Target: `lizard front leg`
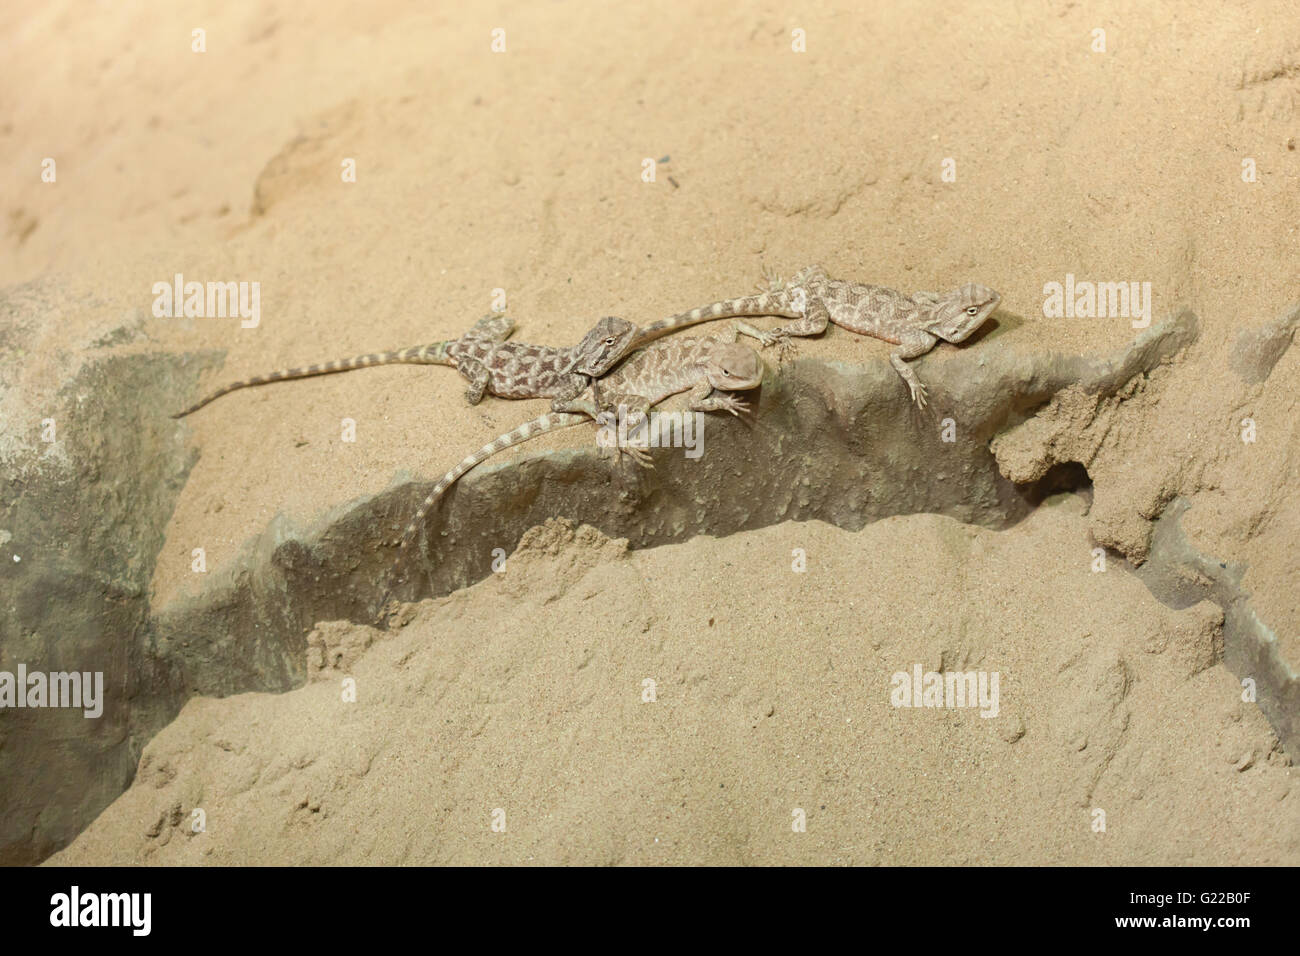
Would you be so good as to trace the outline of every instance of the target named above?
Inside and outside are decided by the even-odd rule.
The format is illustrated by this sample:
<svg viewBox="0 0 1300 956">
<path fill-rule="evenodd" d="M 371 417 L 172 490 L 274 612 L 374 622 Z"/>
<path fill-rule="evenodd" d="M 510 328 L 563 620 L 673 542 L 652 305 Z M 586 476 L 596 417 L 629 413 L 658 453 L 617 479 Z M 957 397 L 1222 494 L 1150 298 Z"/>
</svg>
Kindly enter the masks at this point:
<svg viewBox="0 0 1300 956">
<path fill-rule="evenodd" d="M 937 343 L 937 337 L 922 330 L 915 330 L 904 333 L 900 338 L 897 349 L 890 355 L 890 362 L 909 387 L 911 399 L 921 408 L 926 407 L 926 388 L 920 381 L 915 372 L 904 360 L 916 358 L 929 352 Z"/>
<path fill-rule="evenodd" d="M 696 412 L 711 412 L 716 411 L 729 412 L 737 417 L 741 412 L 749 410 L 748 403 L 736 397 L 733 393 L 715 390 L 706 379 L 694 386 L 690 392 L 688 408 Z"/>
<path fill-rule="evenodd" d="M 578 373 L 573 373 L 566 384 L 552 398 L 551 409 L 555 412 L 579 412 L 588 413 L 589 402 L 584 403 L 577 401 L 592 382 L 591 377 Z"/>
</svg>

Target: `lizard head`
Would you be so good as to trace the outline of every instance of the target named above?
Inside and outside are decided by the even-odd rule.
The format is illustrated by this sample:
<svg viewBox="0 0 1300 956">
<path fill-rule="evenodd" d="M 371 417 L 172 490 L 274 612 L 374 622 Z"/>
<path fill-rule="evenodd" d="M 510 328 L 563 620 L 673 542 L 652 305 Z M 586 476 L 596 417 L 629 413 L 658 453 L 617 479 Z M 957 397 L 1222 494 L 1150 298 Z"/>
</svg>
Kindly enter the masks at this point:
<svg viewBox="0 0 1300 956">
<path fill-rule="evenodd" d="M 627 353 L 639 330 L 633 323 L 618 317 L 609 316 L 603 318 L 587 333 L 576 347 L 577 357 L 575 371 L 588 376 L 599 377 L 605 374 Z"/>
<path fill-rule="evenodd" d="M 726 391 L 740 391 L 758 387 L 761 383 L 764 371 L 764 365 L 758 353 L 750 347 L 736 343 L 721 343 L 713 352 L 709 361 L 706 374 L 710 385 L 716 389 Z"/>
<path fill-rule="evenodd" d="M 1001 296 L 991 289 L 971 282 L 940 297 L 933 307 L 930 318 L 922 328 L 946 342 L 955 343 L 963 341 L 979 328 L 1000 303 Z"/>
</svg>

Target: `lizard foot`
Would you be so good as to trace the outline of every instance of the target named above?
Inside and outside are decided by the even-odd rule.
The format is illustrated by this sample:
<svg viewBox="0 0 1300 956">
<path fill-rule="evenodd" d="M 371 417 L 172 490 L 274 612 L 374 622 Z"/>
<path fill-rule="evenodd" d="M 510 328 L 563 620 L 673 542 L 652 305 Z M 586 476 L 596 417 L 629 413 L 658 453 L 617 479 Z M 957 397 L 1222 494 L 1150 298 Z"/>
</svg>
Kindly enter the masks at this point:
<svg viewBox="0 0 1300 956">
<path fill-rule="evenodd" d="M 781 336 L 776 343 L 778 363 L 783 364 L 794 359 L 797 355 L 798 351 L 797 345 L 793 342 L 789 336 Z"/>
<path fill-rule="evenodd" d="M 620 454 L 620 464 L 622 460 L 621 455 L 625 454 L 638 466 L 652 470 L 654 469 L 653 461 L 648 451 L 636 446 L 628 445 L 626 446 L 618 446 Z"/>
<path fill-rule="evenodd" d="M 767 331 L 754 329 L 749 334 L 758 339 L 763 347 L 775 346 L 777 350 L 778 363 L 783 363 L 794 358 L 799 350 L 788 334 L 778 330 Z"/>
<path fill-rule="evenodd" d="M 775 293 L 783 290 L 785 286 L 784 279 L 768 266 L 764 264 L 761 271 L 762 279 L 755 284 L 757 291 L 761 293 Z"/>
<path fill-rule="evenodd" d="M 916 403 L 919 409 L 924 409 L 927 403 L 926 398 L 926 388 L 922 383 L 918 382 L 913 383 L 909 382 L 911 399 Z"/>
<path fill-rule="evenodd" d="M 741 413 L 749 411 L 749 406 L 747 402 L 737 397 L 731 393 L 725 393 L 715 397 L 713 401 L 714 405 L 714 410 L 728 412 L 739 417 Z"/>
<path fill-rule="evenodd" d="M 646 450 L 637 446 L 626 444 L 616 444 L 600 447 L 599 456 L 604 457 L 613 457 L 616 468 L 622 465 L 626 456 L 636 465 L 653 470 L 654 468 L 652 458 Z"/>
</svg>

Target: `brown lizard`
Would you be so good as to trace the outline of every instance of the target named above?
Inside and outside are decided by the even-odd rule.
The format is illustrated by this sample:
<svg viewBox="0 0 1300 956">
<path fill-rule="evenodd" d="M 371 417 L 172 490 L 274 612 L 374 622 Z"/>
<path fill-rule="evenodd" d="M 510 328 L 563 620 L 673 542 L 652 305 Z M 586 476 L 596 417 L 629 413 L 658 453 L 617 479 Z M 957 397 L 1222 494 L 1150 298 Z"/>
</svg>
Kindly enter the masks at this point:
<svg viewBox="0 0 1300 956">
<path fill-rule="evenodd" d="M 650 408 L 673 395 L 690 389 L 690 411 L 723 411 L 738 415 L 748 405 L 728 392 L 757 388 L 761 383 L 764 367 L 757 351 L 736 342 L 734 328 L 729 336 L 702 339 L 680 338 L 641 350 L 587 390 L 584 397 L 570 403 L 571 411 L 546 413 L 503 434 L 470 455 L 445 474 L 434 487 L 403 532 L 393 573 L 397 573 L 404 553 L 422 521 L 439 497 L 464 474 L 496 453 L 540 435 L 592 421 L 609 422 L 607 409 L 618 408 L 629 435 L 644 425 Z M 650 465 L 642 449 L 632 446 L 615 446 L 617 452 L 629 452 L 639 464 Z"/>
<path fill-rule="evenodd" d="M 565 410 L 567 402 L 581 394 L 592 378 L 602 376 L 630 351 L 639 331 L 634 324 L 618 317 L 602 317 L 577 345 L 567 348 L 553 348 L 506 341 L 514 328 L 514 321 L 502 315 L 487 315 L 460 338 L 394 351 L 375 353 L 256 376 L 226 385 L 173 417 L 181 419 L 231 391 L 247 387 L 386 364 L 401 363 L 451 365 L 471 382 L 465 394 L 470 405 L 478 404 L 486 392 L 504 398 L 552 398 L 555 410 Z"/>
<path fill-rule="evenodd" d="M 889 357 L 892 365 L 909 387 L 911 398 L 922 408 L 926 403 L 926 389 L 906 361 L 927 353 L 941 340 L 959 344 L 980 327 L 1001 301 L 998 292 L 972 282 L 946 293 L 916 292 L 910 295 L 883 287 L 831 279 L 820 266 L 812 265 L 796 273 L 788 284 L 771 278 L 768 289 L 755 295 L 721 301 L 672 316 L 643 328 L 637 338 L 638 342 L 707 320 L 750 315 L 773 315 L 799 319 L 767 332 L 738 322 L 738 331 L 758 339 L 764 346 L 777 344 L 783 354 L 794 347 L 788 337 L 816 335 L 826 328 L 828 321 L 857 333 L 873 336 L 898 346 Z"/>
</svg>

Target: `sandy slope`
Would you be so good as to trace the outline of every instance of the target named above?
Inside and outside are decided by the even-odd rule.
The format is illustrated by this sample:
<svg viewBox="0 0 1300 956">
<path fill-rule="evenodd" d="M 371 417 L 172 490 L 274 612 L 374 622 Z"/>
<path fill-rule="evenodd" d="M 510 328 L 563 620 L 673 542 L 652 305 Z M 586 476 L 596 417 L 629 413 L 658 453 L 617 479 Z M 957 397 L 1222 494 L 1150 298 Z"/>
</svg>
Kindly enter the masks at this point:
<svg viewBox="0 0 1300 956">
<path fill-rule="evenodd" d="M 136 784 L 54 863 L 850 863 L 1299 863 L 1300 789 L 1269 728 L 1214 657 L 1220 611 L 1208 602 L 1173 613 L 1124 570 L 1090 571 L 1082 498 L 1057 498 L 1009 533 L 983 532 L 934 515 L 888 519 L 854 535 L 819 523 L 788 524 L 730 537 L 724 555 L 710 538 L 630 554 L 592 530 L 556 523 L 531 534 L 499 575 L 419 609 L 395 636 L 339 623 L 317 632 L 313 682 L 287 694 L 196 700 L 148 746 Z M 927 669 L 998 672 L 997 711 L 892 707 L 892 674 Z M 191 833 L 193 807 L 205 812 L 206 833 Z M 794 548 L 807 552 L 807 571 L 792 571 Z M 341 702 L 346 678 L 356 681 L 357 701 Z M 806 812 L 807 832 L 792 832 L 795 810 Z M 497 809 L 504 810 L 505 833 L 490 828 Z M 1105 833 L 1092 831 L 1095 810 L 1104 811 Z"/>
</svg>

